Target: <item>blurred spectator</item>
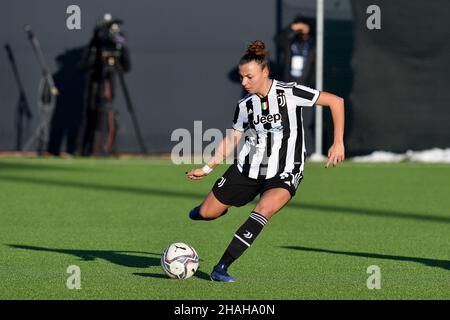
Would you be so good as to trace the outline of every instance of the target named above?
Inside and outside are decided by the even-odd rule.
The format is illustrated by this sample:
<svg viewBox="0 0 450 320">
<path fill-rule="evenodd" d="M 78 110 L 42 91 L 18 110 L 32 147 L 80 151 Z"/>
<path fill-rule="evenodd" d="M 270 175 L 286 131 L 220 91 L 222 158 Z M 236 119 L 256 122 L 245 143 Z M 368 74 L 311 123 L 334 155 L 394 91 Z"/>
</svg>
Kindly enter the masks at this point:
<svg viewBox="0 0 450 320">
<path fill-rule="evenodd" d="M 316 50 L 311 21 L 299 14 L 288 26 L 274 37 L 274 40 L 279 49 L 281 54 L 279 64 L 280 73 L 279 76 L 280 80 L 287 82 L 295 82 L 299 84 L 314 88 L 315 87 L 316 73 L 315 67 L 316 61 Z M 302 112 L 304 124 L 306 149 L 309 155 L 315 151 L 314 136 L 314 108 L 304 108 Z"/>
<path fill-rule="evenodd" d="M 83 105 L 83 91 L 85 87 L 85 78 L 77 66 L 78 61 L 80 61 L 84 46 L 67 50 L 60 54 L 56 58 L 58 68 L 57 72 L 53 74 L 55 85 L 58 89 L 59 93 L 57 97 L 54 111 L 52 116 L 48 146 L 47 150 L 49 154 L 57 156 L 62 155 L 74 155 L 77 150 L 77 136 L 80 124 Z M 62 149 L 65 141 L 65 150 Z"/>
</svg>

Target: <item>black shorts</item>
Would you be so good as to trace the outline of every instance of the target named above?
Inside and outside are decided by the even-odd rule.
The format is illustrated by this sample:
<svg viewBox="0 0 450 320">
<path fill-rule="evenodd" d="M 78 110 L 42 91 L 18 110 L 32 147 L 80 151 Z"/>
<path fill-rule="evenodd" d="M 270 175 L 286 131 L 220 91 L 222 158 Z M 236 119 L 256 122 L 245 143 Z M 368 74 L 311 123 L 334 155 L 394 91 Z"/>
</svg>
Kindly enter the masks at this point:
<svg viewBox="0 0 450 320">
<path fill-rule="evenodd" d="M 278 173 L 273 178 L 267 179 L 254 179 L 247 177 L 240 172 L 235 164 L 232 164 L 228 169 L 215 183 L 212 190 L 213 193 L 220 202 L 227 205 L 239 207 L 245 205 L 253 200 L 258 194 L 262 195 L 266 191 L 273 188 L 283 188 L 289 191 L 291 198 L 295 196 L 296 190 L 303 177 L 302 171 L 296 174 L 286 173 L 282 174 Z"/>
</svg>

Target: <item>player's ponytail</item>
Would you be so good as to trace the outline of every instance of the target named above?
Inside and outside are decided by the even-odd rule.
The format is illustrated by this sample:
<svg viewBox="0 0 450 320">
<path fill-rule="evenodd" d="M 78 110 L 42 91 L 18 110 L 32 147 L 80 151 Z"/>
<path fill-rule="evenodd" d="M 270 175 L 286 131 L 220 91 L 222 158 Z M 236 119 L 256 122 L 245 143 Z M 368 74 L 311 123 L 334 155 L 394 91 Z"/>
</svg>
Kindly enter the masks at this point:
<svg viewBox="0 0 450 320">
<path fill-rule="evenodd" d="M 248 46 L 245 54 L 241 58 L 239 63 L 240 65 L 248 63 L 252 61 L 254 61 L 260 65 L 262 69 L 269 66 L 269 62 L 267 56 L 268 56 L 268 52 L 267 50 L 264 42 L 260 40 L 256 40 L 251 42 Z"/>
</svg>

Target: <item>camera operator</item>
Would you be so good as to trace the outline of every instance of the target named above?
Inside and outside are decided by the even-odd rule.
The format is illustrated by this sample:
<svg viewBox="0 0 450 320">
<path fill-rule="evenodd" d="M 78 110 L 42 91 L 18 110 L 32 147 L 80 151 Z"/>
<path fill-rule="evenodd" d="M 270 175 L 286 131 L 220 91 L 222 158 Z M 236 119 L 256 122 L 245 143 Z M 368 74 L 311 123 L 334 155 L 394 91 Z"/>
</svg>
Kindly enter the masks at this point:
<svg viewBox="0 0 450 320">
<path fill-rule="evenodd" d="M 131 69 L 128 49 L 125 45 L 125 37 L 120 28 L 122 21 L 112 17 L 110 14 L 106 14 L 96 25 L 93 36 L 89 44 L 84 53 L 79 66 L 87 75 L 88 84 L 86 89 L 84 110 L 82 124 L 80 129 L 78 153 L 83 156 L 100 155 L 106 156 L 114 152 L 114 145 L 117 128 L 117 124 L 118 112 L 114 108 L 112 104 L 115 96 L 115 75 L 119 72 L 127 72 Z"/>
</svg>

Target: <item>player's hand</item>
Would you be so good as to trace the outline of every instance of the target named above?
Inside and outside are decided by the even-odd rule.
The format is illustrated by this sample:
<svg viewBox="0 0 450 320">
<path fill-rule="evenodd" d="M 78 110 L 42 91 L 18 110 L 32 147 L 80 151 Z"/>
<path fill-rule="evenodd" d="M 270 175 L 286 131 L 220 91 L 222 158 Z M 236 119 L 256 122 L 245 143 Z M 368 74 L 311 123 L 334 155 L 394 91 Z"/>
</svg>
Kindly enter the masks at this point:
<svg viewBox="0 0 450 320">
<path fill-rule="evenodd" d="M 336 167 L 337 164 L 345 159 L 345 151 L 344 144 L 342 143 L 334 143 L 330 148 L 328 152 L 328 158 L 326 164 L 326 168 L 328 168 L 331 163 L 333 163 L 333 167 Z"/>
<path fill-rule="evenodd" d="M 192 169 L 188 172 L 186 172 L 187 177 L 190 179 L 195 180 L 199 180 L 203 178 L 203 177 L 207 175 L 201 168 L 195 168 L 197 169 Z"/>
</svg>

